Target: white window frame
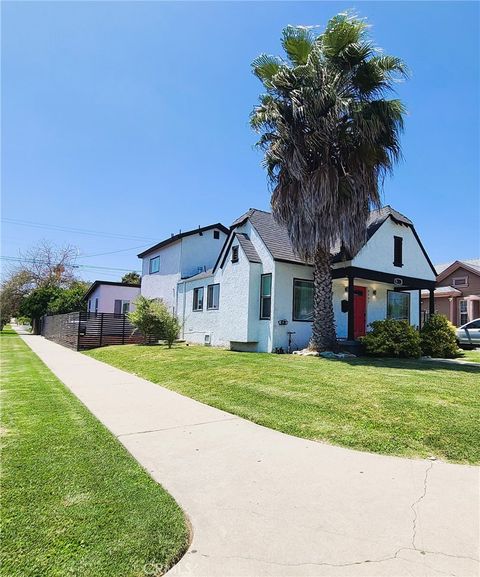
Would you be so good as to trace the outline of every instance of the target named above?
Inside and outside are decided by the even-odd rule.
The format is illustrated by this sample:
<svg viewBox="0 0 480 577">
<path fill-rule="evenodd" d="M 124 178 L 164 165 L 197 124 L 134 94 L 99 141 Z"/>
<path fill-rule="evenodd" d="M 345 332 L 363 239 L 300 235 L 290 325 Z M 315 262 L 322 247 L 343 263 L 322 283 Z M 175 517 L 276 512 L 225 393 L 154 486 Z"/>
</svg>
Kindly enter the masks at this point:
<svg viewBox="0 0 480 577">
<path fill-rule="evenodd" d="M 465 276 L 452 278 L 452 286 L 455 287 L 468 287 L 468 277 L 466 274 Z"/>
<path fill-rule="evenodd" d="M 463 326 L 465 324 L 469 322 L 468 307 L 468 301 L 464 299 L 460 299 L 458 304 L 459 326 Z M 462 311 L 462 306 L 463 302 L 465 305 L 465 309 L 466 310 Z M 465 320 L 462 321 L 462 315 L 465 315 Z"/>
</svg>

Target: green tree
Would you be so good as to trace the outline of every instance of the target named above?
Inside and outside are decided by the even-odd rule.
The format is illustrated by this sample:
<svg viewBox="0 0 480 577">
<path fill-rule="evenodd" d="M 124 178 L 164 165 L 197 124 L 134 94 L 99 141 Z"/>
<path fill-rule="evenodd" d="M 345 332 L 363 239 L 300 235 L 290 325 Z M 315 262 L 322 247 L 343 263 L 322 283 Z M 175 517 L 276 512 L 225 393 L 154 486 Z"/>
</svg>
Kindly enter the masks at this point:
<svg viewBox="0 0 480 577">
<path fill-rule="evenodd" d="M 60 295 L 61 290 L 58 286 L 52 285 L 45 285 L 32 290 L 22 301 L 19 308 L 20 314 L 29 318 L 32 320 L 32 326 L 34 334 L 38 334 L 40 329 L 40 321 L 41 317 L 49 312 L 50 304 Z"/>
<path fill-rule="evenodd" d="M 89 287 L 89 283 L 82 281 L 75 281 L 67 288 L 61 289 L 49 304 L 48 311 L 54 314 L 62 314 L 66 313 L 86 310 L 86 301 L 83 299 Z"/>
<path fill-rule="evenodd" d="M 272 189 L 271 205 L 275 219 L 286 227 L 294 249 L 301 258 L 313 264 L 314 291 L 311 348 L 324 351 L 335 346 L 336 340 L 332 299 L 331 251 L 334 246 L 341 246 L 347 259 L 354 255 L 365 239 L 369 209 L 380 206 L 380 186 L 385 175 L 390 172 L 401 154 L 399 136 L 403 127 L 404 105 L 397 99 L 385 99 L 396 80 L 406 76 L 406 67 L 399 58 L 383 54 L 368 38 L 366 22 L 348 14 L 339 14 L 329 21 L 323 33 L 316 35 L 307 27 L 288 27 L 283 31 L 282 44 L 287 59 L 261 54 L 252 64 L 254 74 L 261 80 L 265 89 L 251 115 L 251 127 L 261 135 L 257 145 L 264 151 L 264 163 Z"/>
<path fill-rule="evenodd" d="M 20 270 L 12 273 L 2 284 L 0 290 L 0 303 L 1 317 L 3 325 L 9 322 L 11 317 L 15 317 L 18 315 L 21 303 L 24 298 L 31 288 L 32 278 L 28 271 Z"/>
<path fill-rule="evenodd" d="M 135 284 L 140 285 L 141 281 L 141 276 L 138 272 L 134 271 L 127 273 L 122 277 L 121 281 L 122 283 Z"/>
</svg>

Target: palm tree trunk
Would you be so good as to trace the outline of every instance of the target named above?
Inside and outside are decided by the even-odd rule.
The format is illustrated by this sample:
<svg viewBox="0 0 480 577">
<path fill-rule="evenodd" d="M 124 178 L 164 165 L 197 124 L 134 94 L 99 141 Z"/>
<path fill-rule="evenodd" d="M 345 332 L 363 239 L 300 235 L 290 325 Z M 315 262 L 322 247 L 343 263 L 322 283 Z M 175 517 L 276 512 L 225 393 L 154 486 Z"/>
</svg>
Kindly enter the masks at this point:
<svg viewBox="0 0 480 577">
<path fill-rule="evenodd" d="M 310 342 L 309 348 L 318 351 L 335 350 L 337 346 L 334 315 L 333 310 L 332 276 L 331 273 L 331 258 L 330 253 L 321 249 L 317 249 L 314 259 L 314 266 L 313 277 L 314 283 L 313 306 L 313 315 L 312 336 Z"/>
</svg>

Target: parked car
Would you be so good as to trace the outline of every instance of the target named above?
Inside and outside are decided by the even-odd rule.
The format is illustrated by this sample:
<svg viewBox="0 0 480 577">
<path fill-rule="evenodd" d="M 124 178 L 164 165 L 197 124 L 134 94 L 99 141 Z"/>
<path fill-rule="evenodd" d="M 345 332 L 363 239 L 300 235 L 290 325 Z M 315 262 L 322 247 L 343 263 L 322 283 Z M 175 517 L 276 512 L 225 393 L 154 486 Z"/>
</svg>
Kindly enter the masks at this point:
<svg viewBox="0 0 480 577">
<path fill-rule="evenodd" d="M 458 343 L 460 347 L 467 348 L 471 348 L 480 347 L 480 318 L 471 321 L 463 325 L 457 329 L 456 334 Z"/>
</svg>

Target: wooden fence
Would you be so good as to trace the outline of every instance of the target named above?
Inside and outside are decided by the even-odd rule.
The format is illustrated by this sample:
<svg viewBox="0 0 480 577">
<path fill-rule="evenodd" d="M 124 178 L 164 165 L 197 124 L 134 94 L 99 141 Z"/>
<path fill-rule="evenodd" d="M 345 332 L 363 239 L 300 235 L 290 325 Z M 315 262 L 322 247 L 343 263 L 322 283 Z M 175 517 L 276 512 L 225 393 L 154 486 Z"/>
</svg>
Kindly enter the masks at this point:
<svg viewBox="0 0 480 577">
<path fill-rule="evenodd" d="M 126 315 L 113 313 L 76 312 L 56 315 L 47 315 L 42 318 L 41 333 L 44 337 L 57 343 L 75 350 L 85 350 L 110 345 L 143 343 L 144 339 L 142 334 L 134 331 L 134 327 L 129 321 Z"/>
</svg>

